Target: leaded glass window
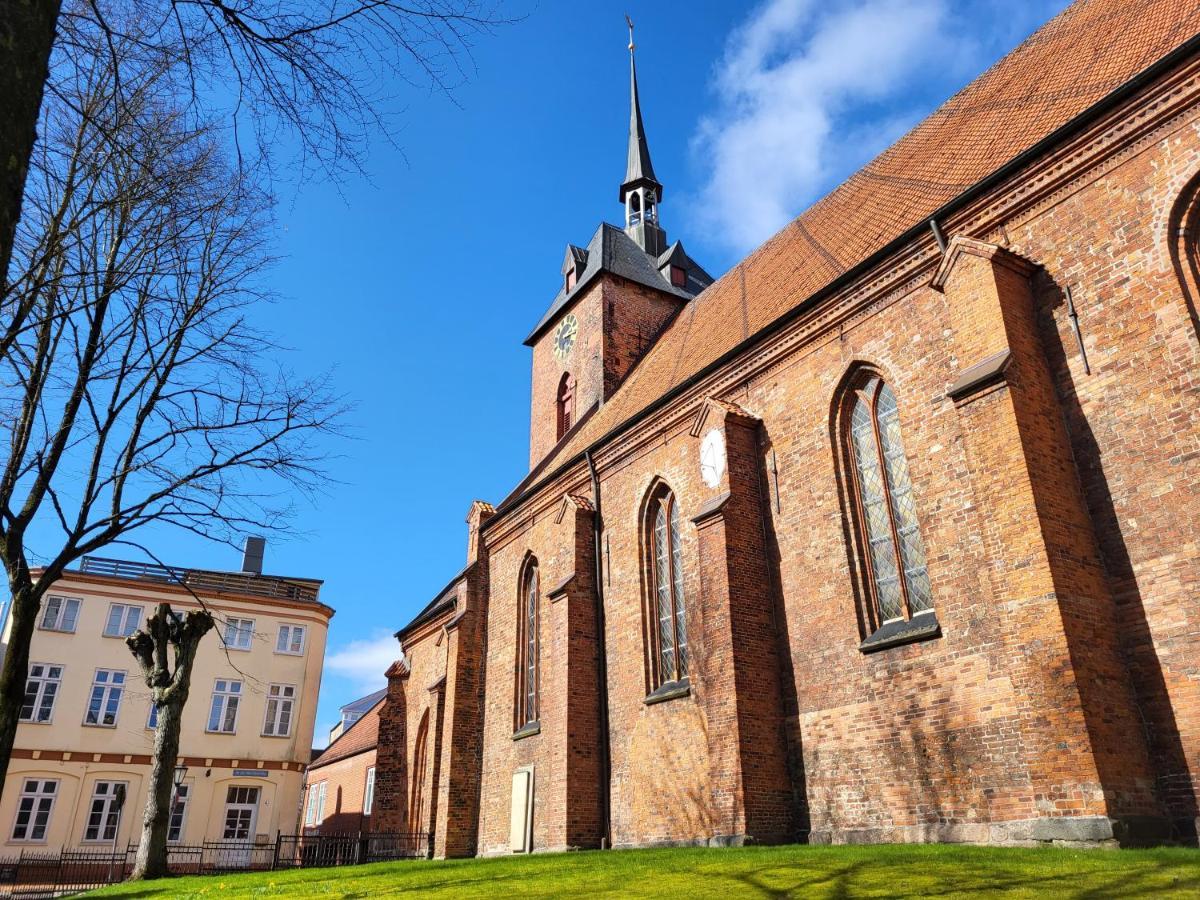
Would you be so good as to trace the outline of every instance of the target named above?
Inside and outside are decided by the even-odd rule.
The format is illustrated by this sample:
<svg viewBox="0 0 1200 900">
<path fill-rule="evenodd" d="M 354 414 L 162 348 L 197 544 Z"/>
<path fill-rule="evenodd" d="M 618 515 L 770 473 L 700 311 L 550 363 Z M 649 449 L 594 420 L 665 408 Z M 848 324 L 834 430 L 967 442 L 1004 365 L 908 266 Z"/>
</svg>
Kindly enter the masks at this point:
<svg viewBox="0 0 1200 900">
<path fill-rule="evenodd" d="M 924 548 L 917 519 L 911 481 L 901 436 L 895 395 L 890 387 L 877 377 L 870 377 L 854 392 L 849 419 L 849 434 L 870 587 L 880 623 L 907 618 L 932 609 L 932 598 Z"/>
<path fill-rule="evenodd" d="M 688 664 L 686 618 L 680 532 L 679 512 L 672 493 L 664 489 L 654 497 L 651 504 L 653 603 L 656 632 L 655 687 L 686 678 Z"/>
<path fill-rule="evenodd" d="M 539 658 L 539 581 L 537 563 L 531 560 L 527 565 L 521 588 L 517 706 L 516 725 L 517 729 L 538 722 Z"/>
</svg>

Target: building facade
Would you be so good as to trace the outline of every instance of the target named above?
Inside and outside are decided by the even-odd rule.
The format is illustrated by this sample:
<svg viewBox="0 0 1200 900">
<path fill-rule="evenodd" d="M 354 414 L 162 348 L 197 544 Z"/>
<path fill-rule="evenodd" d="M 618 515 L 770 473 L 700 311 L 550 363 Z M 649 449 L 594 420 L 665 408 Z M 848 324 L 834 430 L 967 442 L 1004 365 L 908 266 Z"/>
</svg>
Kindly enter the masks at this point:
<svg viewBox="0 0 1200 900">
<path fill-rule="evenodd" d="M 306 773 L 302 823 L 304 831 L 328 834 L 364 833 L 372 831 L 372 820 L 379 718 L 383 697 L 372 694 L 341 709 L 349 711 L 353 721 L 348 725 L 339 724 L 340 731 L 327 747 L 315 756 Z M 360 707 L 371 698 L 375 700 L 364 710 Z"/>
<path fill-rule="evenodd" d="M 381 713 L 375 814 L 379 827 L 429 829 L 438 856 L 678 843 L 937 841 L 1004 843 L 1196 840 L 1200 774 L 1200 318 L 1200 8 L 1171 0 L 1083 0 L 1068 8 L 895 144 L 714 283 L 664 232 L 634 74 L 623 228 L 602 225 L 587 248 L 568 246 L 558 295 L 527 341 L 533 352 L 530 474 L 497 507 L 477 501 L 469 511 L 467 567 L 398 635 L 402 648 Z"/>
<path fill-rule="evenodd" d="M 179 612 L 197 608 L 201 598 L 218 623 L 203 640 L 194 664 L 190 695 L 182 718 L 180 761 L 188 770 L 172 806 L 169 840 L 184 843 L 225 840 L 266 842 L 296 830 L 305 766 L 309 763 L 328 624 L 334 610 L 319 601 L 319 580 L 265 576 L 253 571 L 231 573 L 169 567 L 87 557 L 78 571 L 67 571 L 47 593 L 31 645 L 29 682 L 0 809 L 0 839 L 14 851 L 25 846 L 67 847 L 124 846 L 139 839 L 151 768 L 155 717 L 150 691 L 125 641 L 163 601 Z M 4 647 L 12 620 L 5 618 Z M 118 793 L 127 798 L 119 810 Z"/>
</svg>

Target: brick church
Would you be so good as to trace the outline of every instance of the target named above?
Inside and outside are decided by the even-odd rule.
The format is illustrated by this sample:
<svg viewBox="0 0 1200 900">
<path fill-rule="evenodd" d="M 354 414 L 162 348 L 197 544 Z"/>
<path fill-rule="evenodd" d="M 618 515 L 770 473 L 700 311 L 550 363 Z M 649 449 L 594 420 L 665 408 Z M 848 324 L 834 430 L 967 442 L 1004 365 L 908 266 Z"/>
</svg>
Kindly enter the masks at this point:
<svg viewBox="0 0 1200 900">
<path fill-rule="evenodd" d="M 664 186 L 652 165 L 631 51 L 631 114 L 626 175 L 617 192 L 624 226 L 601 224 L 586 244 L 566 246 L 556 295 L 525 341 L 533 349 L 529 473 L 498 506 L 477 500 L 468 511 L 466 567 L 403 629 L 380 716 L 374 828 L 431 832 L 438 857 L 665 844 L 898 841 L 1195 843 L 1200 785 L 1200 6 L 1181 0 L 1081 0 L 1056 17 L 892 146 L 715 282 L 669 231 Z"/>
</svg>

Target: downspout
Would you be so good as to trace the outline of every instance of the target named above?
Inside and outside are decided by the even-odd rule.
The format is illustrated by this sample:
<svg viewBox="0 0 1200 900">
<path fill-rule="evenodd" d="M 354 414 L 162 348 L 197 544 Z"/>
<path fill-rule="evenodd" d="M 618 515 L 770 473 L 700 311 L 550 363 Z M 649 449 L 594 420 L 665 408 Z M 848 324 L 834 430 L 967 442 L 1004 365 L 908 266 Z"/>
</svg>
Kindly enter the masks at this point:
<svg viewBox="0 0 1200 900">
<path fill-rule="evenodd" d="M 600 777 L 602 849 L 611 848 L 611 764 L 608 702 L 606 636 L 603 578 L 603 560 L 601 534 L 603 525 L 600 482 L 591 451 L 587 450 L 584 455 L 589 471 L 593 494 L 593 526 L 595 569 L 595 592 L 597 635 L 597 647 L 598 697 L 600 720 Z"/>
</svg>

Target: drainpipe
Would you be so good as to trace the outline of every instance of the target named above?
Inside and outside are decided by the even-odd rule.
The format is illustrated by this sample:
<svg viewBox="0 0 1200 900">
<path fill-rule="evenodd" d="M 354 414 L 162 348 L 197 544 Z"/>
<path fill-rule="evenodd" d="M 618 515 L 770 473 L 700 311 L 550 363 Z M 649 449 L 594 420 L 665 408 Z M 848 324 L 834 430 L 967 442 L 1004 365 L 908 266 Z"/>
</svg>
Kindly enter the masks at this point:
<svg viewBox="0 0 1200 900">
<path fill-rule="evenodd" d="M 611 847 L 611 766 L 606 651 L 606 632 L 604 603 L 603 560 L 601 535 L 603 527 L 600 481 L 590 449 L 584 453 L 589 471 L 593 493 L 593 525 L 595 568 L 595 591 L 597 636 L 597 660 L 600 722 L 601 786 L 601 808 L 602 850 Z"/>
</svg>

